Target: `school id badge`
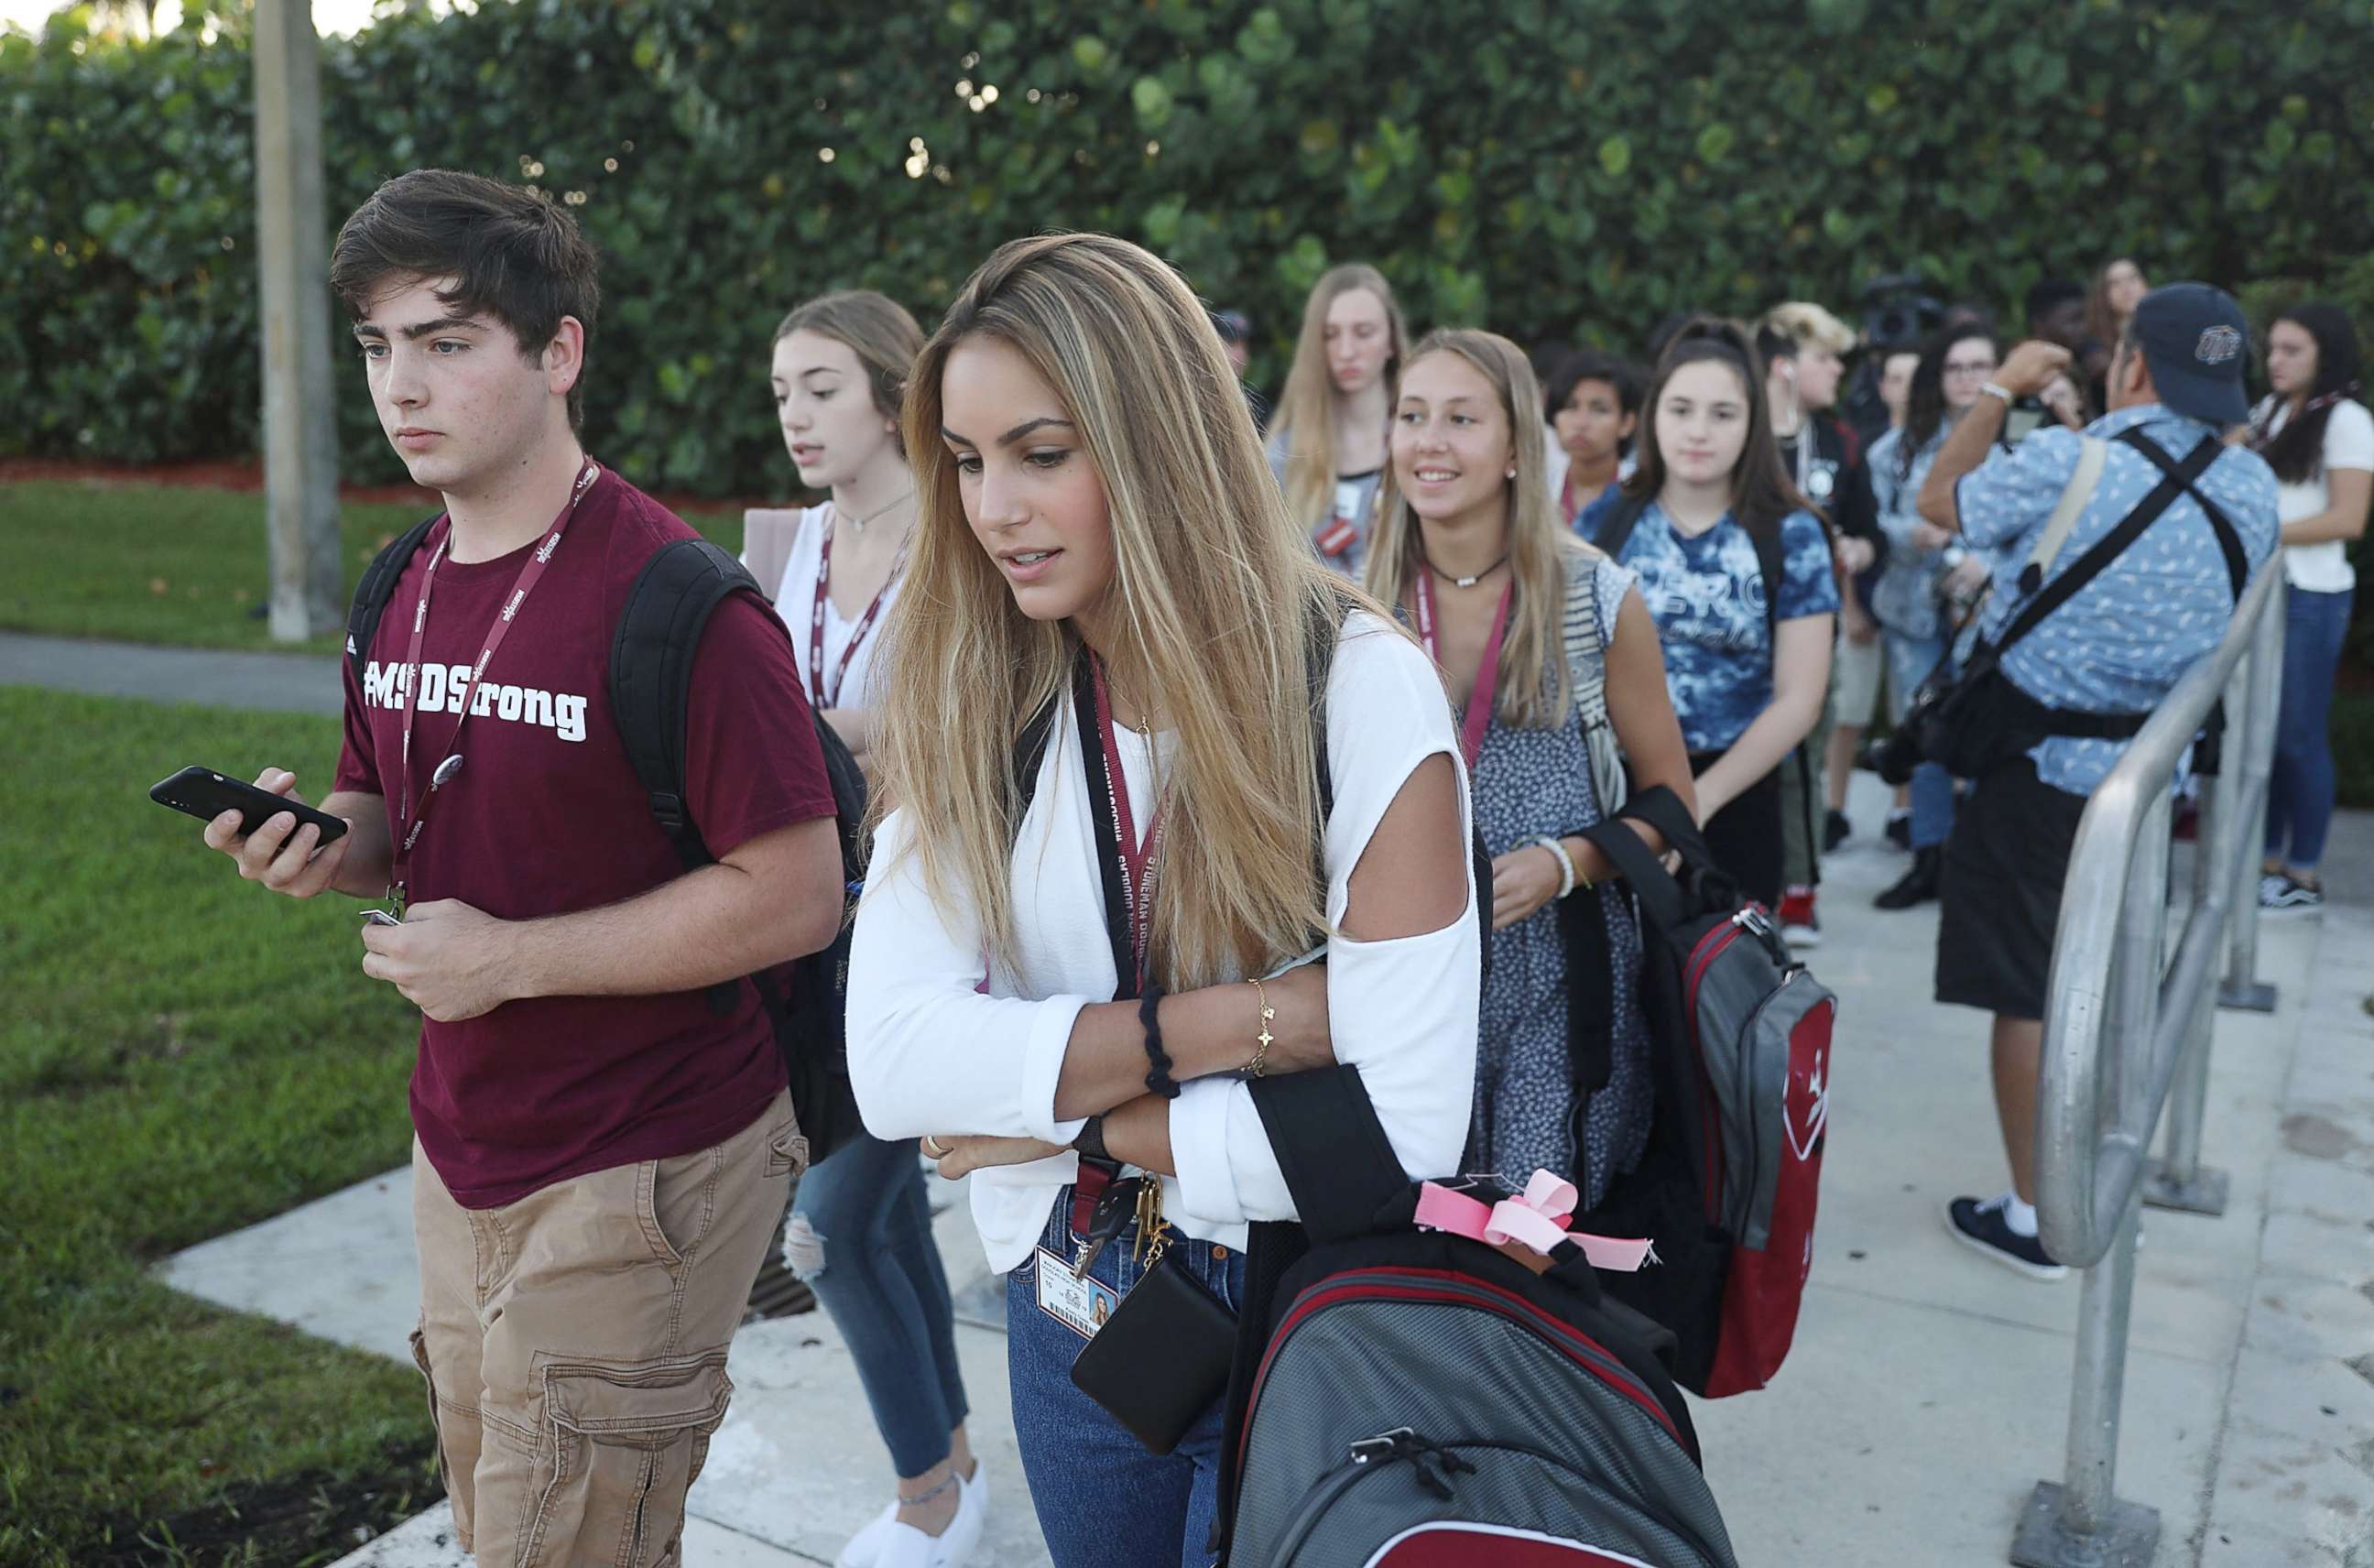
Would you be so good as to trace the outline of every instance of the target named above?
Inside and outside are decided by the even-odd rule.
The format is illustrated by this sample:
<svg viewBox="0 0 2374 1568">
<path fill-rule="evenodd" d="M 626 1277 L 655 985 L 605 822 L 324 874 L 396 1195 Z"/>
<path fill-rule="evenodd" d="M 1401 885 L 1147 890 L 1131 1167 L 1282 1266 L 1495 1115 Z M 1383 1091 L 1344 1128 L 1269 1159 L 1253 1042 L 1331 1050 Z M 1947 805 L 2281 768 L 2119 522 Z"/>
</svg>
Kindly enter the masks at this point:
<svg viewBox="0 0 2374 1568">
<path fill-rule="evenodd" d="M 1090 1277 L 1075 1275 L 1069 1261 L 1041 1246 L 1036 1249 L 1034 1274 L 1038 1307 L 1085 1338 L 1093 1338 L 1120 1305 L 1120 1295 L 1112 1287 Z"/>
</svg>

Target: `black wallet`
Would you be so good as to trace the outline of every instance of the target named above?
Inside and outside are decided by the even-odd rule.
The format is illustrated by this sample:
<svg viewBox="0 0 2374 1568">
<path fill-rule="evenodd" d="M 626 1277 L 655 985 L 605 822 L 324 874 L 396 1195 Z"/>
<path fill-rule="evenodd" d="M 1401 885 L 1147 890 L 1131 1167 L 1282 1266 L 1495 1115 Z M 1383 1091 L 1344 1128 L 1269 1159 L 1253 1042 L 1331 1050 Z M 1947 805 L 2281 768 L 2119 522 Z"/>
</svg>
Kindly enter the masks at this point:
<svg viewBox="0 0 2374 1568">
<path fill-rule="evenodd" d="M 1236 1316 L 1176 1258 L 1167 1254 L 1139 1279 L 1108 1320 L 1076 1357 L 1070 1374 L 1075 1385 L 1112 1415 L 1154 1455 L 1168 1455 L 1190 1428 L 1226 1391 L 1237 1338 Z"/>
</svg>

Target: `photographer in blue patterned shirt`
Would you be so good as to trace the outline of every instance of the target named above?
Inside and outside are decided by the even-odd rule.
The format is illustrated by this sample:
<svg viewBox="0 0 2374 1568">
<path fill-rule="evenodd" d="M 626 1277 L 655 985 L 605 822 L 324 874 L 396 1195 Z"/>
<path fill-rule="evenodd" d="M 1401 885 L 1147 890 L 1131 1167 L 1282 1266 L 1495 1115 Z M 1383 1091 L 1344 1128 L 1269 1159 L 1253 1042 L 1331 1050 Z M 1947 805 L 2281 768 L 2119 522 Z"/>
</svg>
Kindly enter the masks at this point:
<svg viewBox="0 0 2374 1568">
<path fill-rule="evenodd" d="M 2001 674 L 2034 711 L 2019 728 L 2046 737 L 1984 770 L 1945 848 L 1936 998 L 1992 1011 L 1992 1082 L 2013 1188 L 1992 1199 L 1954 1198 L 1945 1216 L 1954 1237 L 2004 1265 L 2040 1279 L 2066 1274 L 2036 1238 L 2033 1148 L 2041 1020 L 2063 878 L 2086 796 L 2104 780 L 2144 716 L 2194 662 L 2223 641 L 2243 584 L 2274 554 L 2278 531 L 2275 478 L 2261 457 L 2221 438 L 2246 418 L 2247 326 L 2238 304 L 2220 289 L 2189 282 L 2160 289 L 2141 301 L 2116 348 L 2108 380 L 2110 411 L 2082 432 L 2048 427 L 2004 452 L 1993 448 L 2010 404 L 2041 391 L 2070 361 L 2068 349 L 2035 340 L 2018 346 L 1941 451 L 1919 493 L 1922 516 L 1994 556 L 2001 592 L 1983 614 L 1981 632 L 1994 645 L 2020 609 L 2133 517 L 2151 519 L 2093 577 L 2003 653 Z M 2039 576 L 2022 570 L 2075 476 L 2087 441 L 2103 444 L 2100 475 L 2063 547 Z"/>
</svg>

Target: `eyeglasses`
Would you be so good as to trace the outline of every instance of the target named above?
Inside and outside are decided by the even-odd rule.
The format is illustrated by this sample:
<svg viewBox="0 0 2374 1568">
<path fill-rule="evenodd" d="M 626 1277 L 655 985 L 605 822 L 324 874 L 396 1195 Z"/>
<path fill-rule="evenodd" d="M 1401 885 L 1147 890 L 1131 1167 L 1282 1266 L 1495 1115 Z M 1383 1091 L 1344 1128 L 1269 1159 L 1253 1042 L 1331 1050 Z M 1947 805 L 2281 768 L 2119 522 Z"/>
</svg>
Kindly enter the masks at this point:
<svg viewBox="0 0 2374 1568">
<path fill-rule="evenodd" d="M 1943 367 L 1943 373 L 1946 376 L 1983 376 L 1992 373 L 1997 367 L 1993 360 L 1982 362 L 1947 363 Z"/>
</svg>

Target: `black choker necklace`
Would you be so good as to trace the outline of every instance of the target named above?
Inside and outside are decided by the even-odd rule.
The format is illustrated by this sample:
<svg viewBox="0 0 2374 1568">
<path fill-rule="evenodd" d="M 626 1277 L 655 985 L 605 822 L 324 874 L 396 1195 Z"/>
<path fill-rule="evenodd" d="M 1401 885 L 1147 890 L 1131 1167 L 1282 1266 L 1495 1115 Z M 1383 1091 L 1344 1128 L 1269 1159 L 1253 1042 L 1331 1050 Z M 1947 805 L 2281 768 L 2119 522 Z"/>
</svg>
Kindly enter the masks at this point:
<svg viewBox="0 0 2374 1568">
<path fill-rule="evenodd" d="M 1509 553 L 1504 551 L 1503 555 L 1489 565 L 1473 575 L 1456 576 L 1435 566 L 1421 548 L 1421 560 L 1431 572 L 1458 588 L 1464 589 L 1475 586 L 1484 578 L 1492 574 L 1510 560 Z"/>
</svg>

